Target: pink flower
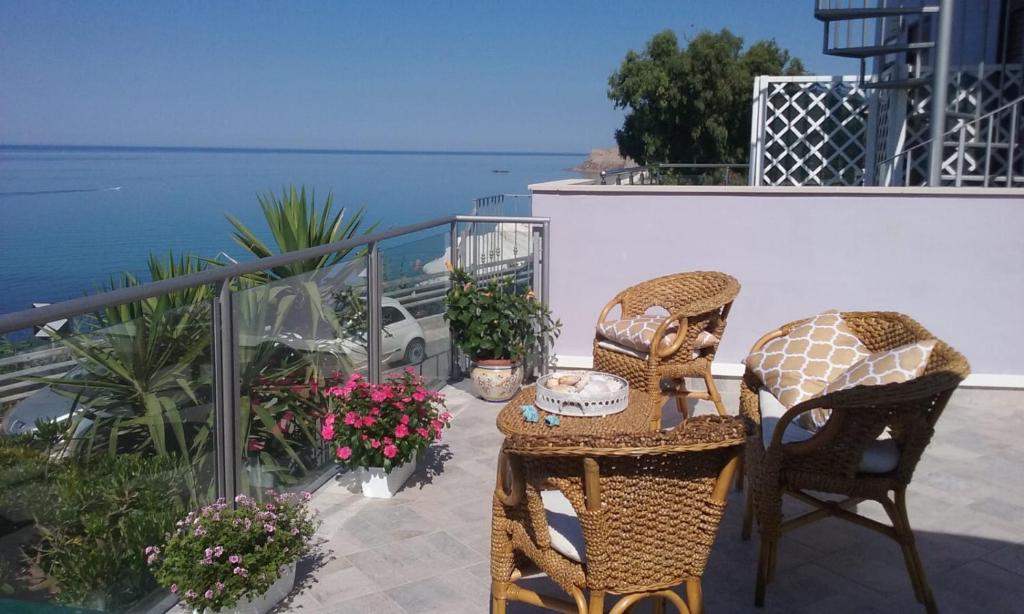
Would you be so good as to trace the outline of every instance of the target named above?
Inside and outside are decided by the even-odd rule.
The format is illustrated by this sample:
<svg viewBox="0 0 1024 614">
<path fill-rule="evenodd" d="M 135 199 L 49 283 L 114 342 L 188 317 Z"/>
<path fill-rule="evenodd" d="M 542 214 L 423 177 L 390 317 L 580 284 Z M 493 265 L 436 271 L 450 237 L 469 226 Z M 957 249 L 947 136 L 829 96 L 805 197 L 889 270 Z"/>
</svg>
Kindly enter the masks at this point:
<svg viewBox="0 0 1024 614">
<path fill-rule="evenodd" d="M 223 554 L 224 550 L 223 547 L 218 545 L 213 550 L 213 552 L 214 556 L 219 558 Z"/>
<path fill-rule="evenodd" d="M 400 424 L 403 425 L 408 425 L 410 419 L 408 415 L 402 415 L 400 419 Z"/>
<path fill-rule="evenodd" d="M 430 438 L 430 433 L 428 429 L 424 427 L 416 427 L 416 431 L 419 436 L 425 439 Z"/>
<path fill-rule="evenodd" d="M 375 449 L 380 447 L 381 444 L 379 440 L 375 439 L 371 439 L 370 441 L 371 447 Z"/>
<path fill-rule="evenodd" d="M 341 388 L 337 386 L 333 386 L 326 389 L 325 394 L 332 396 L 341 396 Z"/>
<path fill-rule="evenodd" d="M 334 433 L 333 425 L 325 423 L 321 430 L 321 435 L 325 440 L 329 440 L 333 439 Z"/>
<path fill-rule="evenodd" d="M 396 428 L 394 433 L 396 438 L 405 438 L 409 434 L 409 430 L 406 424 L 399 424 Z"/>
<path fill-rule="evenodd" d="M 385 445 L 389 445 L 393 443 L 393 440 L 389 437 L 385 436 L 384 438 L 383 436 L 383 442 Z"/>
<path fill-rule="evenodd" d="M 360 434 L 360 440 L 363 441 L 367 441 L 368 439 L 368 435 L 364 433 L 362 434 Z"/>
<path fill-rule="evenodd" d="M 217 591 L 217 592 L 221 592 L 225 589 L 225 585 L 222 583 L 218 581 L 215 586 Z"/>
<path fill-rule="evenodd" d="M 348 460 L 352 456 L 352 452 L 351 448 L 346 446 L 347 447 L 342 447 L 337 450 L 336 455 L 338 459 L 344 460 Z"/>
<path fill-rule="evenodd" d="M 264 525 L 264 530 L 268 533 L 273 533 L 275 530 L 274 524 L 266 523 Z"/>
<path fill-rule="evenodd" d="M 392 393 L 390 389 L 386 387 L 378 387 L 371 392 L 371 400 L 376 403 L 382 402 L 392 397 Z"/>
<path fill-rule="evenodd" d="M 231 555 L 229 558 L 229 562 L 233 564 L 237 564 L 241 561 L 241 557 L 238 555 Z"/>
<path fill-rule="evenodd" d="M 432 429 L 437 433 L 440 433 L 444 426 L 443 422 L 439 420 L 432 420 L 430 424 Z"/>
<path fill-rule="evenodd" d="M 450 421 L 451 417 L 451 414 L 447 412 L 442 412 L 439 416 L 440 420 L 446 422 Z"/>
<path fill-rule="evenodd" d="M 380 408 L 378 407 L 372 407 L 370 411 L 370 415 L 375 416 L 379 416 L 381 412 Z"/>
<path fill-rule="evenodd" d="M 336 417 L 334 414 L 328 414 L 324 419 L 324 423 L 325 425 L 329 425 L 333 427 L 334 423 L 335 423 Z"/>
<path fill-rule="evenodd" d="M 208 590 L 204 593 L 204 597 L 207 599 L 212 599 L 214 595 L 214 593 L 212 590 Z"/>
<path fill-rule="evenodd" d="M 390 459 L 396 457 L 398 450 L 394 445 L 389 445 L 384 446 L 383 452 L 384 456 Z"/>
<path fill-rule="evenodd" d="M 423 402 L 426 398 L 426 391 L 422 387 L 418 387 L 413 394 L 412 397 L 416 402 Z"/>
<path fill-rule="evenodd" d="M 376 419 L 371 416 L 367 416 L 362 419 L 362 424 L 367 427 L 372 426 L 376 423 Z"/>
<path fill-rule="evenodd" d="M 178 589 L 178 587 L 176 583 L 173 583 L 170 587 L 169 591 L 170 590 L 173 593 L 177 593 Z"/>
<path fill-rule="evenodd" d="M 345 414 L 344 420 L 344 424 L 351 426 L 356 425 L 359 419 L 357 413 L 350 411 Z"/>
</svg>

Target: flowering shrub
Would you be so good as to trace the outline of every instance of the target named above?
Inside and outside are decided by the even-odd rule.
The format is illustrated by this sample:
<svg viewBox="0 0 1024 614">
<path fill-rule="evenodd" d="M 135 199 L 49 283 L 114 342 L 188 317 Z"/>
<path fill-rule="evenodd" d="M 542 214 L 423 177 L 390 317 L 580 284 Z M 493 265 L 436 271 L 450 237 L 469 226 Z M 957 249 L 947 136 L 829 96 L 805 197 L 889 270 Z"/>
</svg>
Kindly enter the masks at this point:
<svg viewBox="0 0 1024 614">
<path fill-rule="evenodd" d="M 441 438 L 442 430 L 449 425 L 450 414 L 443 410 L 444 398 L 442 394 L 424 388 L 422 379 L 411 369 L 406 369 L 401 375 L 393 376 L 384 383 L 375 385 L 368 382 L 356 372 L 343 385 L 326 388 L 323 392 L 327 407 L 321 431 L 322 437 L 333 445 L 337 461 L 345 467 L 383 467 L 388 474 L 393 468 L 413 459 L 419 451 L 426 449 L 432 442 Z"/>
<path fill-rule="evenodd" d="M 309 493 L 268 494 L 266 503 L 259 503 L 243 494 L 236 497 L 237 509 L 232 509 L 223 499 L 190 514 L 180 521 L 163 546 L 148 546 L 143 553 L 159 583 L 179 595 L 187 605 L 201 611 L 205 609 L 216 612 L 233 606 L 243 599 L 254 599 L 264 594 L 280 576 L 282 567 L 291 565 L 308 552 L 310 540 L 316 529 L 313 513 L 308 509 Z"/>
</svg>

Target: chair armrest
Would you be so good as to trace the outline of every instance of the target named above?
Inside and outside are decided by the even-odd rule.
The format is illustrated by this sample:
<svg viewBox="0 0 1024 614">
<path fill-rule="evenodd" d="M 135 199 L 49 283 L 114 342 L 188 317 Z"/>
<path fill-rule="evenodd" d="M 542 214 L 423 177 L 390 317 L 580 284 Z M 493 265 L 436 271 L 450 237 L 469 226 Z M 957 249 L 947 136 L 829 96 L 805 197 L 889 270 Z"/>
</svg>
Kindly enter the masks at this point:
<svg viewBox="0 0 1024 614">
<path fill-rule="evenodd" d="M 597 323 L 599 325 L 606 320 L 608 314 L 615 306 L 620 305 L 624 314 L 625 310 L 624 295 L 621 293 L 613 298 L 602 310 L 598 318 Z"/>
</svg>

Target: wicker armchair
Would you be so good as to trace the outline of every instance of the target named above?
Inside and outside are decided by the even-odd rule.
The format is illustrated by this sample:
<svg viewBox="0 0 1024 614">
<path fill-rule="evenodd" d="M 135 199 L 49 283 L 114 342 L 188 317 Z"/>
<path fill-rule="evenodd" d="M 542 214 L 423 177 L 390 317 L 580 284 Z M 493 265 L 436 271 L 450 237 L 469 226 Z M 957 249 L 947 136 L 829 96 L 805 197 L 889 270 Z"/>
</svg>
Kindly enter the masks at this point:
<svg viewBox="0 0 1024 614">
<path fill-rule="evenodd" d="M 944 342 L 937 341 L 923 374 L 904 383 L 856 387 L 813 398 L 790 408 L 777 420 L 768 446 L 763 443 L 759 391 L 763 384 L 748 368 L 741 386 L 741 414 L 752 424 L 745 455 L 745 467 L 748 483 L 743 535 L 748 540 L 755 515 L 761 539 L 756 586 L 755 605 L 763 606 L 766 585 L 773 579 L 778 541 L 783 533 L 823 518 L 837 517 L 887 535 L 900 544 L 916 598 L 931 612 L 937 611 L 907 516 L 906 491 L 918 462 L 931 439 L 935 425 L 953 391 L 970 372 L 966 359 Z M 842 314 L 847 326 L 871 352 L 885 351 L 907 343 L 934 338 L 925 328 L 907 316 L 888 312 L 850 312 Z M 783 435 L 797 416 L 815 408 L 832 409 L 827 424 L 811 438 L 801 442 L 783 443 Z M 883 473 L 864 473 L 865 454 L 887 430 L 895 444 L 894 469 Z M 867 499 L 880 502 L 892 522 L 891 526 L 859 515 L 847 508 Z M 782 519 L 782 498 L 785 493 L 817 509 L 791 519 Z M 751 351 L 756 351 L 770 340 L 786 334 L 802 322 L 793 322 L 761 338 Z M 846 496 L 842 501 L 827 501 L 811 495 L 806 490 Z"/>
<path fill-rule="evenodd" d="M 596 335 L 593 347 L 594 369 L 618 375 L 626 379 L 633 388 L 653 395 L 662 393 L 661 380 L 667 378 L 674 380 L 671 392 L 676 397 L 679 410 L 685 412 L 687 398 L 711 400 L 721 416 L 726 414 L 726 409 L 712 377 L 711 366 L 724 331 L 731 306 L 740 289 L 738 281 L 726 273 L 701 271 L 675 274 L 652 279 L 623 290 L 604 307 L 598 319 L 598 325 L 607 320 L 610 313 L 616 306 L 622 307 L 620 318 L 633 318 L 659 306 L 670 314 L 655 333 L 649 347 L 657 350 L 633 354 L 610 348 L 601 335 Z M 701 377 L 706 385 L 706 392 L 686 390 L 684 377 Z M 713 334 L 716 340 L 712 345 L 695 350 L 702 332 Z M 673 329 L 680 331 L 670 345 L 662 347 L 662 339 Z M 660 417 L 652 417 L 652 421 L 660 421 Z"/>
<path fill-rule="evenodd" d="M 621 614 L 643 598 L 652 598 L 659 612 L 668 600 L 681 612 L 702 612 L 701 578 L 725 508 L 729 484 L 739 460 L 746 433 L 743 421 L 737 417 L 704 416 L 690 421 L 674 431 L 624 435 L 519 437 L 507 439 L 499 459 L 497 486 L 493 504 L 491 549 L 492 613 L 505 614 L 508 600 L 520 601 L 556 611 L 578 614 L 603 614 L 607 594 L 623 595 L 610 611 Z M 572 601 L 542 595 L 517 584 L 517 579 L 539 569 L 571 596 Z M 560 535 L 571 535 L 574 526 L 577 534 L 568 552 L 558 541 Z M 671 589 L 686 583 L 686 602 Z"/>
</svg>

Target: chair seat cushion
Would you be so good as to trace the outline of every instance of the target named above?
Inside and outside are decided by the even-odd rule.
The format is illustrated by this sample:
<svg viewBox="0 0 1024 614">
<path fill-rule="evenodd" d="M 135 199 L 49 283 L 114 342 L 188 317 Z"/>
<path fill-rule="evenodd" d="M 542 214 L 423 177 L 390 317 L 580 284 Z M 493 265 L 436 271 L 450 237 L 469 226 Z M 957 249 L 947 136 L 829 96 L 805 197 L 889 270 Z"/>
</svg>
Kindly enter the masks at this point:
<svg viewBox="0 0 1024 614">
<path fill-rule="evenodd" d="M 585 557 L 585 547 L 582 529 L 575 511 L 567 497 L 558 490 L 541 491 L 541 498 L 545 509 L 548 526 L 550 541 L 553 549 L 570 559 L 582 563 Z"/>
<path fill-rule="evenodd" d="M 610 342 L 639 352 L 648 353 L 650 349 L 651 343 L 658 328 L 666 321 L 666 317 L 657 315 L 643 314 L 634 317 L 615 320 L 608 320 L 598 323 L 597 332 L 599 336 Z M 699 335 L 690 349 L 697 350 L 712 346 L 718 343 L 718 337 L 703 330 Z M 673 322 L 662 338 L 660 343 L 661 347 L 670 347 L 675 340 L 678 332 L 677 322 Z"/>
<path fill-rule="evenodd" d="M 821 394 L 826 385 L 857 362 L 869 356 L 870 352 L 848 327 L 838 311 L 831 310 L 810 318 L 785 335 L 772 339 L 747 357 L 746 364 L 765 386 L 787 409 L 807 400 Z M 814 429 L 814 422 L 802 419 L 803 428 Z"/>
<path fill-rule="evenodd" d="M 859 472 L 877 474 L 890 472 L 899 465 L 899 450 L 894 440 L 884 436 L 872 443 L 865 449 L 858 467 Z M 771 443 L 778 420 L 789 410 L 766 389 L 760 389 L 758 393 L 763 446 L 767 449 Z M 809 440 L 815 433 L 802 427 L 794 421 L 788 425 L 782 437 L 782 444 L 796 443 Z"/>
</svg>

